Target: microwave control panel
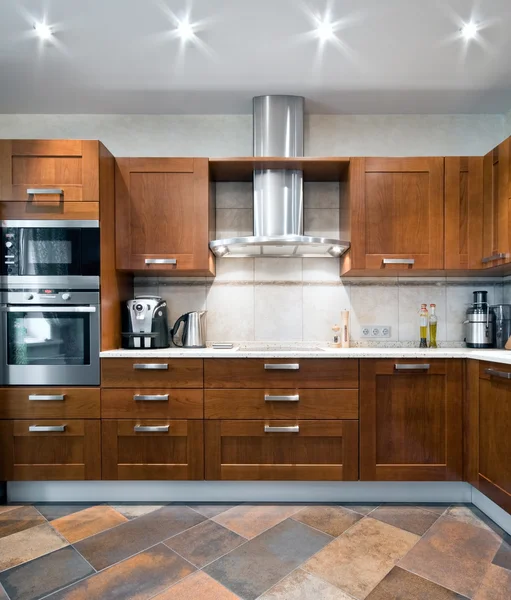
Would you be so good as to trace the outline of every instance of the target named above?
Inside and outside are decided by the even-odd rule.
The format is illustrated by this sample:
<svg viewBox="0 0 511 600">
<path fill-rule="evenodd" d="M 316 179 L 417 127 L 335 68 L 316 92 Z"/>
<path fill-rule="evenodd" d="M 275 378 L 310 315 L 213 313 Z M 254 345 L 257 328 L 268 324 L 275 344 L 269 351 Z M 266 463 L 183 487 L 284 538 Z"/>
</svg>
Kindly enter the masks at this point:
<svg viewBox="0 0 511 600">
<path fill-rule="evenodd" d="M 18 249 L 17 230 L 14 228 L 3 228 L 2 233 L 3 259 L 2 263 L 3 267 L 3 274 L 12 275 L 18 275 L 18 262 L 19 258 L 18 253 Z"/>
</svg>

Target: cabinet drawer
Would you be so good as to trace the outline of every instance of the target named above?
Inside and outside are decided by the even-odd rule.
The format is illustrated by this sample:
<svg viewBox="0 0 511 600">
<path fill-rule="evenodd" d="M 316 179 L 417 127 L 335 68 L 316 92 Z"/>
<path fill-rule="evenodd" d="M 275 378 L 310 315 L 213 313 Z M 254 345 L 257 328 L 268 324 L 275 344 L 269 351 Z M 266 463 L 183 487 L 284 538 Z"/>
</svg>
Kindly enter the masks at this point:
<svg viewBox="0 0 511 600">
<path fill-rule="evenodd" d="M 152 419 L 165 417 L 177 419 L 203 419 L 203 391 L 199 389 L 181 389 L 151 388 L 147 389 L 135 388 L 133 389 L 103 389 L 101 395 L 102 404 L 101 411 L 102 417 L 108 419 L 131 418 L 148 418 Z"/>
<path fill-rule="evenodd" d="M 258 419 L 262 418 L 277 419 L 358 419 L 358 390 L 302 389 L 268 389 L 229 390 L 225 389 L 211 390 L 205 390 L 205 419 Z"/>
<path fill-rule="evenodd" d="M 287 421 L 263 420 L 239 420 L 205 421 L 206 459 L 206 479 L 211 480 L 358 480 L 358 421 L 308 421 L 291 419 Z"/>
<path fill-rule="evenodd" d="M 139 419 L 135 420 L 102 420 L 102 435 L 103 479 L 122 480 L 192 480 L 204 479 L 204 455 L 203 422 L 197 420 L 193 421 L 161 419 L 156 420 Z"/>
<path fill-rule="evenodd" d="M 275 389 L 280 388 L 302 389 L 309 388 L 358 388 L 358 359 L 289 359 L 205 359 L 204 364 L 204 380 L 206 388 L 260 388 L 264 389 L 269 388 Z"/>
<path fill-rule="evenodd" d="M 511 365 L 502 364 L 500 363 L 485 362 L 479 361 L 479 375 L 480 379 L 490 380 L 493 379 L 497 382 L 503 383 L 508 382 L 511 386 Z"/>
<path fill-rule="evenodd" d="M 107 358 L 101 360 L 102 370 L 102 386 L 113 388 L 203 388 L 203 361 L 199 359 L 160 359 Z"/>
<path fill-rule="evenodd" d="M 100 388 L 64 388 L 58 387 L 52 388 L 16 387 L 0 388 L 0 419 L 15 419 L 38 418 L 46 419 L 61 418 L 100 418 Z"/>
<path fill-rule="evenodd" d="M 32 419 L 30 420 L 20 420 L 0 421 L 0 444 L 2 451 L 0 458 L 0 479 L 11 481 L 22 480 L 88 480 L 101 478 L 100 420 Z"/>
</svg>

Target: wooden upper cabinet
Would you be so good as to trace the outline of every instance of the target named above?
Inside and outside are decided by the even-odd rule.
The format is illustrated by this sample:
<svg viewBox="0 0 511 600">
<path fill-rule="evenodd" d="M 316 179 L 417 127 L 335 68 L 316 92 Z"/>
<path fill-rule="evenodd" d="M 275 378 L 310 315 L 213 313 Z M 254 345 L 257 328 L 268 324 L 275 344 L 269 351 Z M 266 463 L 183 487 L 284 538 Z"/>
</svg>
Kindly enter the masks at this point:
<svg viewBox="0 0 511 600">
<path fill-rule="evenodd" d="M 483 157 L 445 157 L 445 269 L 460 270 L 480 269 L 483 250 Z"/>
<path fill-rule="evenodd" d="M 372 271 L 408 274 L 417 270 L 442 270 L 444 266 L 444 158 L 434 157 L 430 158 L 355 158 L 351 160 L 348 184 L 351 228 L 351 248 L 342 261 L 342 275 L 352 271 Z"/>
<path fill-rule="evenodd" d="M 214 275 L 214 257 L 208 248 L 214 226 L 214 203 L 209 192 L 209 167 L 207 159 L 187 158 L 123 158 L 117 160 L 116 177 L 116 263 L 118 269 L 145 273 L 164 273 L 168 275 Z"/>
<path fill-rule="evenodd" d="M 483 237 L 482 268 L 489 268 L 511 262 L 511 138 L 508 138 L 484 157 L 484 220 Z"/>
<path fill-rule="evenodd" d="M 99 202 L 99 142 L 94 140 L 0 140 L 0 201 L 40 201 L 44 200 L 78 202 L 84 201 Z M 40 190 L 40 194 L 30 193 L 26 190 Z"/>
</svg>

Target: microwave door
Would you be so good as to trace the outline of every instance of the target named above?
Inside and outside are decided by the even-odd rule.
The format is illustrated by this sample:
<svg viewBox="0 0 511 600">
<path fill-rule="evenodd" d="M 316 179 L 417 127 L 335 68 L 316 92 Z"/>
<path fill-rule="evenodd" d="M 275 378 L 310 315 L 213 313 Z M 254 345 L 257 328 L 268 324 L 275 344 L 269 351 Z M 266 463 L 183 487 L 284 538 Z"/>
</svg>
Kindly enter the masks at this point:
<svg viewBox="0 0 511 600">
<path fill-rule="evenodd" d="M 19 274 L 23 276 L 65 276 L 80 275 L 81 265 L 81 249 L 80 230 L 71 228 L 21 228 L 19 236 Z"/>
</svg>

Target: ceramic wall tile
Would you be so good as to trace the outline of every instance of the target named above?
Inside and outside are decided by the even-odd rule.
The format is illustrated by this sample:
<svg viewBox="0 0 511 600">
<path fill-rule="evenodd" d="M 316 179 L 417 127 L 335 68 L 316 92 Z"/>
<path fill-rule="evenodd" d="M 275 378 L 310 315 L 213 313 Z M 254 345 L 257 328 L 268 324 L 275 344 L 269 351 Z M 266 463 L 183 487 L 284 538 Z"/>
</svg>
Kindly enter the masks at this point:
<svg viewBox="0 0 511 600">
<path fill-rule="evenodd" d="M 315 341 L 328 342 L 332 340 L 333 332 L 331 327 L 335 324 L 341 325 L 341 310 L 350 310 L 350 287 L 339 285 L 328 286 L 322 285 L 305 285 L 303 288 L 303 341 Z"/>
<path fill-rule="evenodd" d="M 429 309 L 429 304 L 435 303 L 437 308 L 438 323 L 437 334 L 437 341 L 444 341 L 446 338 L 446 286 L 420 285 L 409 285 L 403 286 L 399 285 L 399 341 L 419 341 L 419 317 L 420 307 L 422 303 L 427 303 Z"/>
<path fill-rule="evenodd" d="M 215 281 L 254 281 L 254 259 L 248 258 L 216 258 L 216 276 Z"/>
<path fill-rule="evenodd" d="M 281 281 L 302 282 L 302 259 L 298 258 L 255 258 L 255 281 Z"/>
<path fill-rule="evenodd" d="M 472 303 L 474 287 L 470 285 L 464 286 L 450 286 L 446 288 L 446 323 L 447 331 L 446 336 L 448 340 L 463 340 L 464 336 L 464 327 L 463 322 L 466 317 L 466 311 L 469 305 Z"/>
<path fill-rule="evenodd" d="M 231 209 L 217 209 L 216 214 L 216 239 L 220 239 L 251 235 L 253 234 L 253 213 L 252 209 L 244 209 L 235 208 Z"/>
<path fill-rule="evenodd" d="M 254 341 L 254 287 L 250 285 L 237 285 L 221 284 L 217 285 L 214 283 L 207 288 L 206 306 L 208 311 L 207 320 L 207 340 L 211 342 L 216 341 Z"/>
<path fill-rule="evenodd" d="M 304 209 L 339 209 L 340 186 L 339 182 L 308 182 L 304 184 Z"/>
<path fill-rule="evenodd" d="M 182 285 L 160 286 L 159 290 L 161 297 L 167 301 L 168 310 L 169 326 L 172 327 L 176 320 L 182 315 L 188 312 L 206 310 L 206 284 L 203 285 Z"/>
<path fill-rule="evenodd" d="M 251 209 L 253 206 L 253 188 L 252 183 L 240 182 L 218 182 L 216 185 L 216 205 L 217 209 L 229 209 L 238 208 Z"/>
<path fill-rule="evenodd" d="M 339 259 L 333 258 L 302 258 L 303 280 L 305 282 L 340 282 L 340 263 Z"/>
<path fill-rule="evenodd" d="M 304 209 L 304 235 L 319 236 L 329 238 L 338 239 L 339 237 L 339 209 Z"/>
<path fill-rule="evenodd" d="M 255 341 L 302 341 L 302 286 L 274 285 L 255 285 Z"/>
<path fill-rule="evenodd" d="M 399 320 L 398 287 L 394 285 L 384 286 L 385 285 L 371 286 L 359 286 L 351 285 L 351 339 L 356 340 L 362 339 L 361 330 L 362 326 L 378 325 L 391 327 L 391 338 L 385 338 L 394 341 L 399 340 Z"/>
</svg>

